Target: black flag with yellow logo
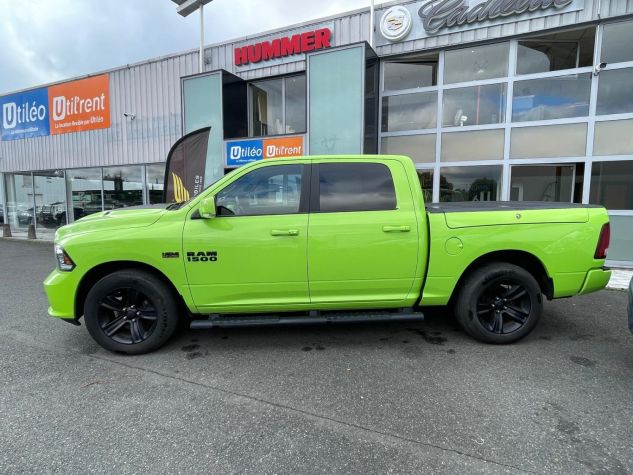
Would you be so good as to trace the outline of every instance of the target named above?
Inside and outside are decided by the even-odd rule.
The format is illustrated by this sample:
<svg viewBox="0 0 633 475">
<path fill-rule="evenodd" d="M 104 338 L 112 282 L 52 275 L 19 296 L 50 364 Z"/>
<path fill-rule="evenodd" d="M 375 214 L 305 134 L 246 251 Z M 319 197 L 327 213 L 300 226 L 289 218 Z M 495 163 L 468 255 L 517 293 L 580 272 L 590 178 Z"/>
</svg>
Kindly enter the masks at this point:
<svg viewBox="0 0 633 475">
<path fill-rule="evenodd" d="M 205 127 L 185 135 L 172 146 L 167 158 L 165 173 L 164 202 L 168 203 L 186 201 L 194 197 L 203 190 L 209 135 L 211 127 Z"/>
</svg>

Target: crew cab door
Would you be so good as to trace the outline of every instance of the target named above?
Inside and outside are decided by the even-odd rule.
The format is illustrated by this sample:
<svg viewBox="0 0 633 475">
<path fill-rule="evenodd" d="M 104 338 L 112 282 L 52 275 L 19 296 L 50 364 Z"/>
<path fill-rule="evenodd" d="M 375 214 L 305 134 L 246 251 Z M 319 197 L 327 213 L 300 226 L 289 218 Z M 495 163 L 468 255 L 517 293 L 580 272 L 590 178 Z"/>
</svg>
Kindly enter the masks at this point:
<svg viewBox="0 0 633 475">
<path fill-rule="evenodd" d="M 288 305 L 307 304 L 309 300 L 306 259 L 307 249 L 307 204 L 309 185 L 309 164 L 268 164 L 245 173 L 226 186 L 215 195 L 217 216 L 209 219 L 187 219 L 183 236 L 183 250 L 186 272 L 193 300 L 201 312 L 226 312 L 279 310 Z"/>
<path fill-rule="evenodd" d="M 419 239 L 416 215 L 408 179 L 403 165 L 396 160 L 362 161 L 352 160 L 345 162 L 313 162 L 312 175 L 308 248 L 308 266 L 311 304 L 333 303 L 348 304 L 353 307 L 355 302 L 370 304 L 395 306 L 404 301 L 410 291 L 415 278 L 418 260 Z"/>
</svg>

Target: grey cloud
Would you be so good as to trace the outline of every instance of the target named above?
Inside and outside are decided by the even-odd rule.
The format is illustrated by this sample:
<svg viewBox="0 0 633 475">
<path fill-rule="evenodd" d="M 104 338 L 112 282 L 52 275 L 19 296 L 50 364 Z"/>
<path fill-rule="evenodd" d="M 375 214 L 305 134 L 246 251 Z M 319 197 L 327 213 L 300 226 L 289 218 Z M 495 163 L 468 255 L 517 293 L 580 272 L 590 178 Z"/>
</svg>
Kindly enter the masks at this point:
<svg viewBox="0 0 633 475">
<path fill-rule="evenodd" d="M 119 66 L 163 55 L 194 48 L 198 45 L 198 15 L 194 14 L 184 19 L 176 14 L 175 4 L 169 0 L 0 0 L 0 42 L 3 46 L 0 50 L 0 94 Z M 209 44 L 248 35 L 354 9 L 369 6 L 369 0 L 314 1 L 300 0 L 215 0 L 206 7 L 205 43 Z"/>
</svg>

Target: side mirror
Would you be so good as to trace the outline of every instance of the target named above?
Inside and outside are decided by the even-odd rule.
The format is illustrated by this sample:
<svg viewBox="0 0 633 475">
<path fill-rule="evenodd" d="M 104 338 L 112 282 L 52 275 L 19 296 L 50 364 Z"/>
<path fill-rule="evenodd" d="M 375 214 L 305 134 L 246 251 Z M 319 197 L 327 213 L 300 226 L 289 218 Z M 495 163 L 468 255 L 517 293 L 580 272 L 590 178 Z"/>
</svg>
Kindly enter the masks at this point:
<svg viewBox="0 0 633 475">
<path fill-rule="evenodd" d="M 216 210 L 215 197 L 211 196 L 206 198 L 201 201 L 197 211 L 202 219 L 210 219 L 216 217 Z"/>
</svg>

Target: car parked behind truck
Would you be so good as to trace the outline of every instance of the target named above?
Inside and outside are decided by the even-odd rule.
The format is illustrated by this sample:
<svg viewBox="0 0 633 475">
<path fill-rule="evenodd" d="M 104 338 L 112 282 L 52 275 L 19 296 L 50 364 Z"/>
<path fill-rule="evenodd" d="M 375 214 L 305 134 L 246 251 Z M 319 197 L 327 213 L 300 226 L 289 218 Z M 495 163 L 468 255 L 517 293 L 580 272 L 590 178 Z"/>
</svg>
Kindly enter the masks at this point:
<svg viewBox="0 0 633 475">
<path fill-rule="evenodd" d="M 168 341 L 181 320 L 196 328 L 267 324 L 352 321 L 420 320 L 425 306 L 451 305 L 462 328 L 473 337 L 486 343 L 510 343 L 525 337 L 542 317 L 543 300 L 584 294 L 604 288 L 611 274 L 604 266 L 609 239 L 609 222 L 606 210 L 599 206 L 545 202 L 484 202 L 425 204 L 414 165 L 409 158 L 398 156 L 317 156 L 259 161 L 237 169 L 188 202 L 137 209 L 110 210 L 88 216 L 56 231 L 55 250 L 58 266 L 44 282 L 52 316 L 77 324 L 82 316 L 92 337 L 107 350 L 136 354 L 155 350 Z"/>
</svg>

